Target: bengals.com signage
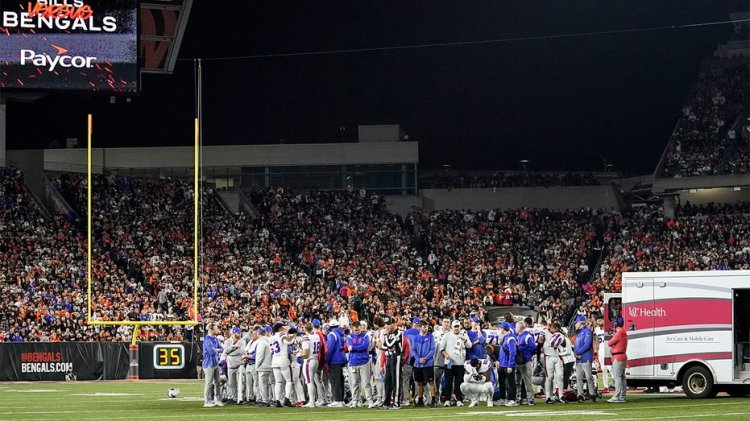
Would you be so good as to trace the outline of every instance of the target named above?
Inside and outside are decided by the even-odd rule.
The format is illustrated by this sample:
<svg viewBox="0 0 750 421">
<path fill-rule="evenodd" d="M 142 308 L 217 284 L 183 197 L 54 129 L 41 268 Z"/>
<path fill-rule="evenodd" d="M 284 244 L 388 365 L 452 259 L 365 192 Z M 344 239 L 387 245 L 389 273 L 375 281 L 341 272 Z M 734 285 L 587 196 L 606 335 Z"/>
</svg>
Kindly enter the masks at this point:
<svg viewBox="0 0 750 421">
<path fill-rule="evenodd" d="M 0 88 L 11 89 L 76 90 L 110 93 L 132 93 L 138 91 L 138 0 L 1 0 L 0 8 Z"/>
<path fill-rule="evenodd" d="M 60 343 L 0 343 L 0 381 L 63 381 L 68 372 L 75 374 L 78 380 L 102 380 L 123 379 L 127 377 L 129 364 L 128 343 L 82 342 L 62 342 Z"/>
</svg>

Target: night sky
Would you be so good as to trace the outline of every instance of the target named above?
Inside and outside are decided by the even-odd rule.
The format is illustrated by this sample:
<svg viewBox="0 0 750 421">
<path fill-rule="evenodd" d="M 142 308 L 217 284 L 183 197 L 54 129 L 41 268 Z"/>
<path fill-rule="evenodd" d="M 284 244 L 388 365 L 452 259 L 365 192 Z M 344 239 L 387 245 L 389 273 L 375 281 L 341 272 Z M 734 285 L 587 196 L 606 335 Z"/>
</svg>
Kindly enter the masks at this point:
<svg viewBox="0 0 750 421">
<path fill-rule="evenodd" d="M 698 28 L 494 44 L 229 61 L 204 61 L 204 140 L 207 145 L 311 142 L 355 140 L 357 124 L 401 124 L 411 139 L 420 141 L 420 163 L 424 169 L 450 163 L 456 169 L 519 169 L 519 159 L 530 159 L 532 170 L 602 170 L 604 158 L 626 173 L 650 173 L 654 168 L 703 61 L 711 56 L 715 47 L 732 37 L 731 25 Z M 388 1 L 222 2 L 195 0 L 180 56 L 185 59 L 422 44 L 601 31 L 727 20 L 730 12 L 749 10 L 747 0 L 667 1 L 547 1 Z M 8 148 L 40 148 L 69 137 L 85 138 L 85 113 L 94 111 L 96 126 L 95 145 L 111 147 L 169 145 L 191 145 L 194 109 L 192 60 L 180 61 L 173 75 L 144 76 L 141 95 L 128 104 L 122 99 L 110 106 L 108 97 L 53 95 L 32 104 L 11 103 L 8 107 Z M 349 129 L 343 137 L 338 128 L 343 125 Z"/>
</svg>

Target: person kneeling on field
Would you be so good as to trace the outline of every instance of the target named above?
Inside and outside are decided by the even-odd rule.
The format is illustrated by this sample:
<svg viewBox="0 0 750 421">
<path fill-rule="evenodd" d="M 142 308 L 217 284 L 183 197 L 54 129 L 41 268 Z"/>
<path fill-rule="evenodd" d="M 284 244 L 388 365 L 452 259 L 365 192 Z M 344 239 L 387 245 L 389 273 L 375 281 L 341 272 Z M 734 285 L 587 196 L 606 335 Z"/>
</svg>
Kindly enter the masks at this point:
<svg viewBox="0 0 750 421">
<path fill-rule="evenodd" d="M 471 400 L 469 407 L 473 407 L 477 406 L 480 399 L 486 399 L 488 408 L 493 406 L 493 398 L 494 388 L 490 380 L 490 368 L 491 364 L 490 360 L 485 358 L 480 359 L 476 359 L 467 360 L 464 364 L 465 373 L 463 381 L 460 388 L 462 394 Z"/>
</svg>

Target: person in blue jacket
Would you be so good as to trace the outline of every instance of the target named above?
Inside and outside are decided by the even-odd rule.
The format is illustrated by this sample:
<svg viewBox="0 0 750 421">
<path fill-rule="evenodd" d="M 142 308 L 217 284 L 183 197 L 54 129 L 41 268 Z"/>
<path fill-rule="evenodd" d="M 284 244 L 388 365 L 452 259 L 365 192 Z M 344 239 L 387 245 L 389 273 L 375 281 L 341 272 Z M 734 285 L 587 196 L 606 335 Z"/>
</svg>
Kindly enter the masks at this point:
<svg viewBox="0 0 750 421">
<path fill-rule="evenodd" d="M 220 379 L 219 356 L 223 352 L 223 348 L 217 336 L 221 332 L 217 323 L 209 323 L 206 328 L 206 333 L 203 344 L 203 355 L 202 366 L 204 373 L 205 380 L 204 397 L 204 407 L 223 406 L 220 391 L 221 383 Z"/>
<path fill-rule="evenodd" d="M 486 346 L 486 337 L 485 333 L 481 328 L 481 319 L 475 315 L 471 319 L 471 330 L 466 333 L 471 343 L 471 348 L 466 351 L 466 360 L 475 359 L 482 359 L 486 357 L 485 344 Z"/>
<path fill-rule="evenodd" d="M 332 402 L 328 407 L 344 407 L 344 384 L 343 369 L 346 364 L 346 357 L 344 351 L 344 333 L 339 327 L 339 323 L 337 319 L 329 321 L 330 331 L 327 335 L 326 358 L 326 363 L 329 368 L 329 379 L 331 387 Z"/>
<path fill-rule="evenodd" d="M 370 380 L 370 356 L 369 352 L 370 344 L 370 339 L 360 322 L 356 321 L 351 324 L 352 331 L 346 340 L 347 347 L 349 352 L 348 369 L 349 367 L 349 381 L 351 389 L 352 400 L 349 406 L 355 408 L 361 406 L 361 390 L 364 388 L 366 403 L 370 409 L 374 406 L 372 399 L 372 390 Z"/>
<path fill-rule="evenodd" d="M 427 404 L 423 401 L 424 391 L 424 384 L 427 383 L 430 391 L 430 406 L 436 407 L 437 392 L 434 380 L 434 358 L 436 347 L 434 335 L 430 331 L 429 324 L 425 321 L 420 321 L 420 334 L 411 339 L 411 353 L 414 357 L 414 367 L 413 372 L 416 385 L 415 406 L 424 406 Z"/>
<path fill-rule="evenodd" d="M 523 398 L 527 399 L 529 405 L 535 405 L 534 397 L 533 384 L 531 379 L 533 370 L 532 360 L 537 351 L 537 346 L 536 341 L 531 333 L 526 330 L 527 326 L 524 320 L 516 323 L 516 338 L 518 350 L 522 357 L 524 363 L 517 363 L 516 374 L 516 382 L 517 386 L 516 401 L 520 404 Z"/>
<path fill-rule="evenodd" d="M 587 325 L 585 316 L 579 315 L 575 320 L 575 325 L 577 332 L 574 353 L 576 357 L 576 376 L 577 398 L 580 403 L 585 400 L 584 395 L 584 379 L 588 386 L 589 395 L 592 401 L 596 402 L 597 389 L 595 380 L 592 375 L 593 343 L 593 334 Z"/>
<path fill-rule="evenodd" d="M 503 336 L 500 346 L 499 359 L 499 381 L 505 394 L 506 406 L 516 406 L 519 404 L 515 401 L 516 395 L 516 381 L 515 377 L 516 361 L 516 354 L 518 351 L 517 340 L 510 323 L 506 321 L 501 324 L 501 328 Z"/>
<path fill-rule="evenodd" d="M 401 402 L 403 406 L 408 406 L 408 396 L 410 388 L 410 384 L 413 377 L 414 370 L 414 366 L 413 339 L 420 334 L 420 325 L 421 319 L 418 317 L 413 317 L 411 328 L 404 330 L 403 334 L 403 338 L 409 342 L 409 355 L 405 356 L 405 360 L 402 369 L 401 367 L 400 390 L 402 394 Z"/>
</svg>

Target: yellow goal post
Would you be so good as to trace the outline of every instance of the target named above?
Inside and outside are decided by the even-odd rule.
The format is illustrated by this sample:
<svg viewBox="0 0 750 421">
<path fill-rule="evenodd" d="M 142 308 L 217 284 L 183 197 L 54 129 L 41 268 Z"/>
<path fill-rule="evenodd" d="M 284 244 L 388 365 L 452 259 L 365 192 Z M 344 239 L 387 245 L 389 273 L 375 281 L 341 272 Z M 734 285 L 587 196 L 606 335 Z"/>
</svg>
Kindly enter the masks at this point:
<svg viewBox="0 0 750 421">
<path fill-rule="evenodd" d="M 86 270 L 87 292 L 87 324 L 91 326 L 134 326 L 131 345 L 136 344 L 138 330 L 142 326 L 190 326 L 199 325 L 198 316 L 199 254 L 199 203 L 201 195 L 199 189 L 199 171 L 200 135 L 199 118 L 194 119 L 194 204 L 193 209 L 194 215 L 193 246 L 193 315 L 192 320 L 184 321 L 112 321 L 92 320 L 92 206 L 92 147 L 93 115 L 88 113 L 87 124 L 87 266 Z"/>
</svg>

